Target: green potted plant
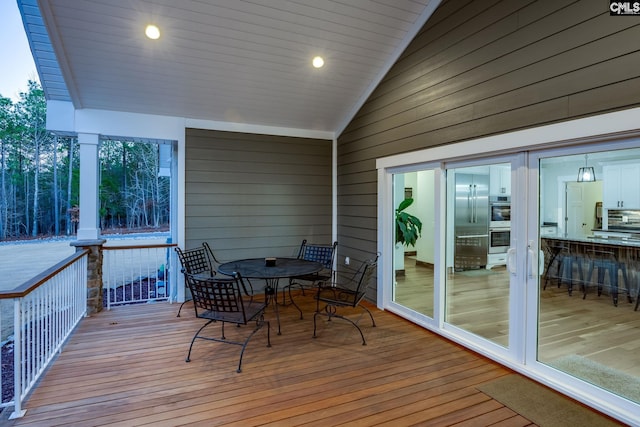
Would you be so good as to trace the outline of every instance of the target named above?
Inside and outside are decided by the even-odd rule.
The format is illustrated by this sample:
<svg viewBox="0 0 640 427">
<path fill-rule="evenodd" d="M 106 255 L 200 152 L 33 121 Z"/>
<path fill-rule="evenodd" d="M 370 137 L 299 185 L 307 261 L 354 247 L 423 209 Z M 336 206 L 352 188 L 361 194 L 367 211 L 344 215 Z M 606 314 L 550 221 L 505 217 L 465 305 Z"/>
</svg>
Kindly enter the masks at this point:
<svg viewBox="0 0 640 427">
<path fill-rule="evenodd" d="M 406 209 L 414 202 L 414 198 L 405 198 L 395 210 L 396 230 L 395 236 L 396 243 L 400 243 L 406 246 L 414 246 L 421 234 L 422 224 L 418 218 L 404 211 Z"/>
</svg>

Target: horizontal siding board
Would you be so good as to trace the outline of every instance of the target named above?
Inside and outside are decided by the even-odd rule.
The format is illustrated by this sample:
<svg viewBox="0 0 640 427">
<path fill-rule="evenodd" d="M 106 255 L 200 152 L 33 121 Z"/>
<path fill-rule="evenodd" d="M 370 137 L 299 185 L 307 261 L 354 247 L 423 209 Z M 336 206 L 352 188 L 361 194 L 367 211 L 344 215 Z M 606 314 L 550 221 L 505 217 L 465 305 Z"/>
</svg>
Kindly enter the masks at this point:
<svg viewBox="0 0 640 427">
<path fill-rule="evenodd" d="M 357 181 L 353 184 L 349 185 L 340 185 L 343 191 L 339 197 L 343 197 L 351 195 L 368 194 L 377 195 L 377 180 L 367 182 Z"/>
<path fill-rule="evenodd" d="M 265 237 L 255 236 L 242 240 L 235 238 L 221 238 L 211 230 L 203 229 L 190 232 L 187 239 L 187 247 L 196 247 L 202 245 L 202 242 L 208 242 L 215 251 L 218 261 L 230 261 L 240 259 L 272 256 L 285 257 L 294 257 L 296 256 L 302 240 L 309 237 L 301 234 L 289 234 L 285 237 L 277 237 L 269 236 Z M 317 238 L 313 241 L 326 242 L 330 242 L 331 237 L 318 233 Z M 242 250 L 247 252 L 241 255 Z"/>
<path fill-rule="evenodd" d="M 220 240 L 225 239 L 239 239 L 241 244 L 243 240 L 249 240 L 258 237 L 262 239 L 280 239 L 284 236 L 304 236 L 309 230 L 309 226 L 299 225 L 294 226 L 288 225 L 283 226 L 273 226 L 265 227 L 259 226 L 249 227 L 245 226 L 237 227 L 203 227 L 202 231 L 210 229 L 215 238 Z M 320 235 L 314 236 L 314 240 L 323 240 Z M 194 227 L 193 230 L 199 230 Z"/>
<path fill-rule="evenodd" d="M 338 175 L 338 185 L 342 187 L 346 185 L 358 184 L 363 183 L 371 183 L 372 192 L 375 193 L 376 192 L 377 174 L 370 169 L 363 172 L 355 173 L 349 173 L 345 172 Z M 375 164 L 372 165 L 375 167 Z"/>
<path fill-rule="evenodd" d="M 364 217 L 353 217 L 345 215 L 340 215 L 340 222 L 343 227 L 348 228 L 354 227 L 372 230 L 377 228 L 377 217 L 370 217 L 372 218 Z"/>
<path fill-rule="evenodd" d="M 237 151 L 223 151 L 219 150 L 215 151 L 216 157 L 215 156 L 216 167 L 220 167 L 224 168 L 233 163 L 239 161 L 249 164 L 262 164 L 285 165 L 292 166 L 298 163 L 321 166 L 323 165 L 323 159 L 330 154 L 331 147 L 323 147 L 323 152 L 310 154 L 292 153 L 290 149 L 283 152 L 271 151 L 272 152 L 255 151 L 249 152 Z M 196 149 L 189 153 L 188 161 L 195 162 L 191 165 L 195 170 L 199 167 L 211 167 L 203 163 L 201 159 L 206 159 L 211 157 L 211 149 Z"/>
<path fill-rule="evenodd" d="M 209 243 L 220 261 L 229 261 L 247 258 L 258 258 L 271 256 L 282 257 L 295 257 L 297 253 L 303 238 L 308 238 L 308 236 L 289 234 L 286 236 L 253 236 L 249 238 L 241 240 L 237 238 L 220 238 L 212 232 L 205 229 L 190 231 L 186 237 L 186 248 L 201 246 L 204 241 Z M 330 236 L 318 232 L 317 241 L 324 242 L 330 242 Z"/>
<path fill-rule="evenodd" d="M 275 247 L 292 247 L 299 248 L 300 244 L 303 239 L 310 239 L 306 233 L 312 232 L 315 233 L 311 241 L 322 243 L 328 243 L 332 240 L 330 234 L 326 234 L 317 227 L 309 227 L 289 230 L 286 235 L 257 235 L 254 233 L 246 237 L 240 238 L 237 236 L 219 235 L 219 229 L 209 227 L 200 229 L 191 229 L 188 235 L 188 239 L 194 240 L 196 245 L 200 245 L 203 241 L 216 242 L 211 246 L 219 249 L 221 254 L 219 259 L 230 259 L 230 257 L 224 255 L 226 250 L 234 250 L 264 248 L 269 248 L 269 242 L 273 243 L 274 251 L 269 250 L 265 251 L 261 254 L 256 255 L 253 251 L 250 257 L 261 256 L 270 256 L 269 253 L 279 256 L 291 256 L 293 251 L 276 252 Z"/>
<path fill-rule="evenodd" d="M 204 217 L 209 216 L 237 216 L 236 220 L 239 218 L 243 218 L 248 222 L 247 226 L 251 226 L 251 218 L 259 216 L 266 217 L 282 215 L 287 215 L 293 218 L 300 216 L 313 216 L 322 211 L 318 205 L 308 206 L 289 206 L 285 207 L 281 206 L 254 206 L 250 205 L 244 206 L 222 206 L 220 207 L 200 205 L 188 205 L 190 207 L 185 217 L 196 216 Z M 325 208 L 326 212 L 330 212 L 331 208 Z"/>
<path fill-rule="evenodd" d="M 322 215 L 318 214 L 316 215 L 296 215 L 260 216 L 253 216 L 252 219 L 254 226 L 263 227 L 267 226 L 272 227 L 290 227 L 293 220 L 297 220 L 297 226 L 307 228 L 310 226 L 331 226 L 331 218 L 324 214 Z M 205 216 L 188 216 L 189 220 L 190 228 L 198 229 L 207 228 L 215 229 L 233 226 L 234 224 L 243 225 L 240 221 L 243 219 L 228 218 L 227 216 L 215 216 L 207 215 Z"/>
<path fill-rule="evenodd" d="M 344 227 L 344 237 L 349 238 L 361 240 L 366 240 L 370 239 L 371 233 L 371 229 L 363 227 Z"/>
<path fill-rule="evenodd" d="M 285 170 L 278 174 L 276 170 L 271 173 L 254 173 L 250 168 L 246 173 L 241 174 L 230 172 L 204 171 L 189 171 L 189 180 L 193 182 L 211 182 L 219 184 L 235 184 L 239 185 L 244 184 L 264 183 L 286 185 L 293 184 L 302 186 L 305 181 L 301 179 L 300 175 L 292 174 Z M 311 177 L 318 177 L 312 174 Z M 316 180 L 311 180 L 308 182 L 313 182 Z"/>
<path fill-rule="evenodd" d="M 316 185 L 306 184 L 293 184 L 286 186 L 262 183 L 253 183 L 247 186 L 247 194 L 267 194 L 276 195 L 303 194 L 308 196 L 319 197 L 326 196 L 327 189 L 331 184 L 316 183 Z M 209 182 L 192 182 L 186 190 L 186 194 L 215 194 L 220 197 L 225 197 L 228 195 L 237 194 L 237 189 L 229 186 L 218 186 L 213 193 Z"/>
<path fill-rule="evenodd" d="M 631 107 L 636 106 L 640 103 L 639 95 L 640 93 L 640 77 L 632 79 L 574 94 L 569 97 L 569 112 L 571 116 L 581 116 L 590 114 L 601 111 L 615 110 L 625 106 Z"/>
<path fill-rule="evenodd" d="M 363 194 L 343 195 L 341 194 L 339 197 L 339 203 L 352 206 L 376 206 L 377 202 L 377 193 L 361 193 Z"/>
<path fill-rule="evenodd" d="M 308 196 L 304 194 L 291 195 L 287 196 L 279 195 L 249 194 L 251 195 L 240 194 L 228 195 L 221 197 L 215 194 L 201 194 L 191 195 L 187 192 L 187 200 L 190 205 L 195 206 L 203 206 L 207 207 L 215 205 L 224 210 L 232 209 L 236 206 L 251 207 L 249 206 L 262 207 L 269 206 L 294 208 L 299 205 L 317 207 L 323 207 L 322 199 L 314 196 Z"/>
<path fill-rule="evenodd" d="M 296 249 L 299 247 L 301 240 L 291 237 L 284 240 L 271 238 L 253 238 L 242 241 L 235 239 L 217 239 L 213 236 L 201 235 L 202 234 L 193 235 L 189 233 L 186 239 L 186 247 L 194 247 L 201 246 L 203 241 L 212 242 L 217 258 L 222 261 L 229 261 L 247 258 L 260 258 L 269 256 L 284 257 L 291 257 L 297 254 Z"/>
<path fill-rule="evenodd" d="M 377 249 L 377 244 L 375 239 L 361 239 L 350 237 L 346 231 L 349 230 L 343 228 L 339 229 L 340 234 L 344 236 L 339 242 L 338 253 L 342 261 L 346 255 L 352 259 L 350 265 L 357 267 L 361 262 L 375 256 Z M 340 262 L 340 269 L 345 268 Z"/>
<path fill-rule="evenodd" d="M 361 217 L 364 218 L 377 218 L 377 204 L 371 205 L 349 205 L 343 204 L 338 209 L 338 217 L 347 216 L 357 218 Z"/>
</svg>

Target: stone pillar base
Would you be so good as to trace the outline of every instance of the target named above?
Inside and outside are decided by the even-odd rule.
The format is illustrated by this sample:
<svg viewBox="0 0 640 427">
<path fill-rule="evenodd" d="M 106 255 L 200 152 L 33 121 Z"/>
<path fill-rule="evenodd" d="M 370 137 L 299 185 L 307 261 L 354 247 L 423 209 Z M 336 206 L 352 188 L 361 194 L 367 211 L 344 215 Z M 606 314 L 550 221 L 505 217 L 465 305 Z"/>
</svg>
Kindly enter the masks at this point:
<svg viewBox="0 0 640 427">
<path fill-rule="evenodd" d="M 95 240 L 77 240 L 70 243 L 70 245 L 76 247 L 76 252 L 82 250 L 87 249 L 90 251 L 88 255 L 87 274 L 87 316 L 103 311 L 103 287 L 102 276 L 103 254 L 102 248 L 106 240 L 102 239 Z"/>
</svg>

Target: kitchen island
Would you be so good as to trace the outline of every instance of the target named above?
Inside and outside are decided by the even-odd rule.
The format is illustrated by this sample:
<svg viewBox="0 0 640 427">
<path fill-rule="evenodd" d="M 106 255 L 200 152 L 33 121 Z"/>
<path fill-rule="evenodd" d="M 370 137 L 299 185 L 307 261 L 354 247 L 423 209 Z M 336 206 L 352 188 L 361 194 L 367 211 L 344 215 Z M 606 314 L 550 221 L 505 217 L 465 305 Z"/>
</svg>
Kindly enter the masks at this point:
<svg viewBox="0 0 640 427">
<path fill-rule="evenodd" d="M 598 296 L 605 287 L 609 287 L 614 305 L 618 305 L 618 291 L 621 283 L 630 303 L 636 298 L 635 310 L 638 309 L 638 284 L 637 276 L 640 269 L 640 239 L 636 238 L 584 236 L 546 235 L 541 237 L 541 248 L 545 255 L 544 288 L 553 279 L 557 280 L 559 285 L 565 282 L 568 286 L 568 291 L 571 296 L 575 284 L 579 285 L 585 299 L 591 287 L 597 287 Z"/>
</svg>

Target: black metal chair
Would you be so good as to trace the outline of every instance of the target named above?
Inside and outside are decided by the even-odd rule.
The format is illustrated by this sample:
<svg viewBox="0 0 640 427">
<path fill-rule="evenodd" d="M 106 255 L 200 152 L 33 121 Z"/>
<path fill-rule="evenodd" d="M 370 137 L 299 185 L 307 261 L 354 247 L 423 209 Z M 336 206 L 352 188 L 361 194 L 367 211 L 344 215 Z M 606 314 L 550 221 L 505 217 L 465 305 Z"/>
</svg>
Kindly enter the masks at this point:
<svg viewBox="0 0 640 427">
<path fill-rule="evenodd" d="M 376 273 L 378 255 L 376 258 L 363 262 L 351 279 L 344 283 L 333 286 L 328 282 L 321 282 L 315 297 L 317 301 L 316 311 L 314 314 L 314 330 L 313 337 L 317 338 L 317 317 L 322 315 L 327 317 L 330 322 L 334 317 L 339 318 L 347 321 L 357 328 L 361 336 L 363 345 L 367 344 L 363 333 L 358 323 L 364 314 L 364 312 L 368 313 L 374 328 L 376 325 L 372 314 L 368 308 L 361 304 L 372 281 Z M 339 313 L 340 310 L 344 311 L 357 308 L 363 310 L 360 317 L 355 321 L 348 317 Z M 325 306 L 321 308 L 321 302 Z"/>
<path fill-rule="evenodd" d="M 291 290 L 295 287 L 299 289 L 303 296 L 305 289 L 316 288 L 318 283 L 322 281 L 333 281 L 334 277 L 334 261 L 336 256 L 338 241 L 334 242 L 333 245 L 309 243 L 304 239 L 301 244 L 297 258 L 321 263 L 323 266 L 323 270 L 311 274 L 293 277 L 289 280 L 289 284 L 282 289 L 282 297 L 283 305 L 285 302 L 285 292 L 288 292 L 290 301 L 300 313 L 300 319 L 304 319 L 302 311 L 293 298 Z"/>
<path fill-rule="evenodd" d="M 188 283 L 187 278 L 187 274 L 198 274 L 212 277 L 216 275 L 216 270 L 210 258 L 205 243 L 202 247 L 183 250 L 176 246 L 175 250 L 182 267 L 181 270 L 185 278 L 185 283 Z M 188 297 L 180 306 L 177 315 L 179 318 L 183 305 L 192 300 Z"/>
<path fill-rule="evenodd" d="M 264 301 L 257 301 L 252 298 L 247 301 L 243 299 L 241 289 L 245 288 L 242 277 L 238 274 L 234 277 L 204 277 L 200 275 L 186 273 L 187 282 L 193 298 L 196 317 L 208 320 L 195 334 L 191 342 L 185 362 L 190 362 L 190 356 L 195 340 L 200 339 L 242 346 L 237 372 L 241 372 L 242 358 L 247 345 L 254 334 L 266 324 L 267 328 L 267 347 L 271 347 L 270 338 L 270 323 L 264 319 L 264 313 L 266 306 L 266 295 Z M 255 327 L 243 341 L 228 340 L 225 334 L 225 323 L 231 323 L 239 326 L 248 324 L 255 321 Z M 202 331 L 213 322 L 221 322 L 221 338 L 200 335 Z"/>
<path fill-rule="evenodd" d="M 203 242 L 201 247 L 183 250 L 178 247 L 175 248 L 182 267 L 181 271 L 185 276 L 185 283 L 187 283 L 186 274 L 199 275 L 203 277 L 213 277 L 217 274 L 217 268 L 221 263 L 215 256 L 210 246 L 207 242 Z M 241 281 L 244 287 L 245 281 L 249 286 L 250 292 L 246 287 L 243 289 L 248 297 L 253 295 L 253 287 L 250 281 L 246 280 Z M 180 313 L 182 308 L 185 303 L 191 301 L 191 298 L 187 298 L 180 306 L 177 317 L 180 317 Z"/>
</svg>

